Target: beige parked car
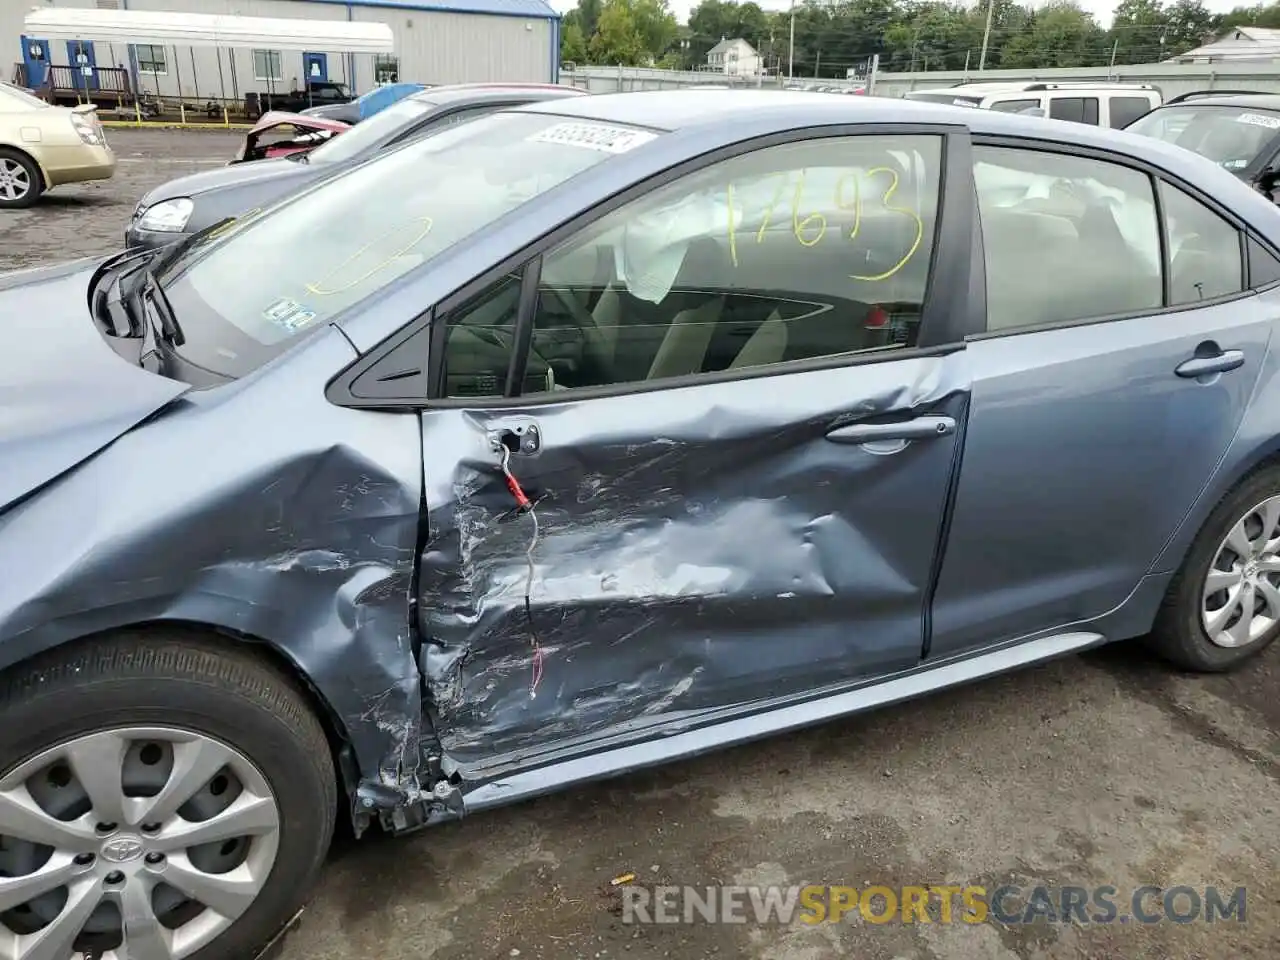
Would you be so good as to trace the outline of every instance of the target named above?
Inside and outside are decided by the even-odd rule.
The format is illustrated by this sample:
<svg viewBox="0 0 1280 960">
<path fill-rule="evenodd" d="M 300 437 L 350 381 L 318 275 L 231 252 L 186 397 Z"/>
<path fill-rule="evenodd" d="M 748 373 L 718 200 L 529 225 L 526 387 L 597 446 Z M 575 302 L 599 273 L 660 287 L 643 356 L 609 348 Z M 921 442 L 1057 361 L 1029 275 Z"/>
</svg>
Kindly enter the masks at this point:
<svg viewBox="0 0 1280 960">
<path fill-rule="evenodd" d="M 68 108 L 50 105 L 18 87 L 0 81 L 0 210 L 31 206 L 46 189 L 63 184 L 111 178 L 117 163 L 96 114 L 96 107 L 89 105 Z"/>
</svg>

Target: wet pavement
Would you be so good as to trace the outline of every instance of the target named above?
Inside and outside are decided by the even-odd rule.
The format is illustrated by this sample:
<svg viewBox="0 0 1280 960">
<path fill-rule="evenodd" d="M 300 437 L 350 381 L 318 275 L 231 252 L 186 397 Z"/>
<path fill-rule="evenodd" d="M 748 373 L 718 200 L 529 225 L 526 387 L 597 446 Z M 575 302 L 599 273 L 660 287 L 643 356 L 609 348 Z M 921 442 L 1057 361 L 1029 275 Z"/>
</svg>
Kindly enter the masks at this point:
<svg viewBox="0 0 1280 960">
<path fill-rule="evenodd" d="M 1124 644 L 818 728 L 477 816 L 402 839 L 339 840 L 314 901 L 283 949 L 282 960 L 537 958 L 749 958 L 753 960 L 1063 960 L 1067 958 L 1213 960 L 1280 957 L 1280 644 L 1239 674 L 1210 677 L 1186 676 L 1152 662 L 1138 644 Z M 783 884 L 982 886 L 1115 886 L 1121 915 L 1127 913 L 1129 891 L 1144 884 L 1246 890 L 1246 921 L 1074 924 L 870 923 L 856 909 L 840 924 L 680 923 L 626 924 L 613 878 L 628 872 L 642 885 Z M 147 186 L 225 160 L 236 147 L 236 134 L 111 131 L 121 162 L 116 180 L 61 189 L 32 211 L 0 215 L 0 270 L 116 249 L 134 201 Z"/>
</svg>

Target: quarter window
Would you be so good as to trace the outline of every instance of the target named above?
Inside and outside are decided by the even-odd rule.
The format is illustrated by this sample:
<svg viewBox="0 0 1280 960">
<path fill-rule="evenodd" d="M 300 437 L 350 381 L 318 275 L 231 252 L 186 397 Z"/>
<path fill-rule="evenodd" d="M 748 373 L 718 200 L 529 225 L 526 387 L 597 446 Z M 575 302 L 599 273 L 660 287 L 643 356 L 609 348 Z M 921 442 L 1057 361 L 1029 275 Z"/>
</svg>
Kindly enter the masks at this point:
<svg viewBox="0 0 1280 960">
<path fill-rule="evenodd" d="M 931 261 L 941 165 L 942 138 L 929 136 L 867 137 L 830 138 L 769 148 L 718 163 L 655 190 L 605 216 L 544 256 L 525 373 L 518 391 L 506 383 L 520 283 L 508 276 L 451 320 L 444 385 L 447 396 L 499 396 L 629 384 L 760 367 L 791 361 L 907 348 L 916 344 Z"/>
<path fill-rule="evenodd" d="M 1239 292 L 1245 288 L 1240 236 L 1235 227 L 1211 210 L 1176 187 L 1161 181 L 1160 190 L 1170 268 L 1170 305 L 1190 304 Z"/>
<path fill-rule="evenodd" d="M 1109 101 L 1110 127 L 1118 129 L 1123 128 L 1151 111 L 1152 107 L 1148 99 L 1143 97 L 1111 97 Z"/>
<path fill-rule="evenodd" d="M 1039 108 L 1041 101 L 1037 98 L 1032 99 L 1023 99 L 995 101 L 990 104 L 989 109 L 999 112 L 1019 113 L 1025 110 Z"/>
<path fill-rule="evenodd" d="M 1151 182 L 1147 176 L 1122 166 L 1095 160 L 1031 150 L 978 146 L 974 147 L 974 171 L 986 260 L 988 330 L 1002 330 L 1048 323 L 1131 314 L 1161 308 L 1163 297 L 1159 234 Z"/>
</svg>

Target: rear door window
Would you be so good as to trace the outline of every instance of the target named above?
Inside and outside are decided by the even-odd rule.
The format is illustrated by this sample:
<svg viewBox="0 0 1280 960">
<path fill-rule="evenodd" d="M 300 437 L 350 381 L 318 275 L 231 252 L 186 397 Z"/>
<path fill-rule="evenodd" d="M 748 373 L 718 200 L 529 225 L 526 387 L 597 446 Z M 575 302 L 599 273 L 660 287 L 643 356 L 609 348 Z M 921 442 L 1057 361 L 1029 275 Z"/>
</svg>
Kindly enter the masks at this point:
<svg viewBox="0 0 1280 960">
<path fill-rule="evenodd" d="M 1109 98 L 1109 124 L 1111 128 L 1120 129 L 1125 127 L 1152 110 L 1152 105 L 1147 97 L 1122 96 Z"/>
<path fill-rule="evenodd" d="M 1049 114 L 1050 118 L 1097 125 L 1099 117 L 1098 101 L 1097 97 L 1051 97 L 1050 102 Z"/>
<path fill-rule="evenodd" d="M 1131 315 L 1162 307 L 1161 243 L 1151 180 L 1143 173 L 1109 162 L 1042 151 L 976 145 L 973 150 L 975 179 L 986 258 L 988 330 L 1005 330 L 1056 322 Z M 1189 271 L 1201 268 L 1188 259 Z"/>
</svg>

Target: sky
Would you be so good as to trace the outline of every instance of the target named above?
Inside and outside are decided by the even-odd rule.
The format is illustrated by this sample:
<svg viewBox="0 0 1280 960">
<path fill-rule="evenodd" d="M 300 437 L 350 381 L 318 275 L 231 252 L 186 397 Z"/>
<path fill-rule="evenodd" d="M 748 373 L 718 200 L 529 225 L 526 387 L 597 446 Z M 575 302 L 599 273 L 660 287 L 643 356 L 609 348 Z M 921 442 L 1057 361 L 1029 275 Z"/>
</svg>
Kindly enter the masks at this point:
<svg viewBox="0 0 1280 960">
<path fill-rule="evenodd" d="M 1101 25 L 1109 27 L 1114 9 L 1117 4 L 1116 0 L 1078 0 L 1082 7 L 1094 13 L 1095 17 Z M 1238 6 L 1250 5 L 1253 0 L 1204 0 L 1206 8 L 1215 13 L 1225 13 Z M 668 0 L 669 5 L 681 23 L 686 23 L 690 9 L 697 4 L 698 0 Z M 789 8 L 789 0 L 756 0 L 762 8 L 768 10 L 784 10 Z M 566 12 L 576 6 L 577 0 L 548 0 L 557 11 Z M 1027 5 L 1036 5 L 1034 0 Z"/>
</svg>

